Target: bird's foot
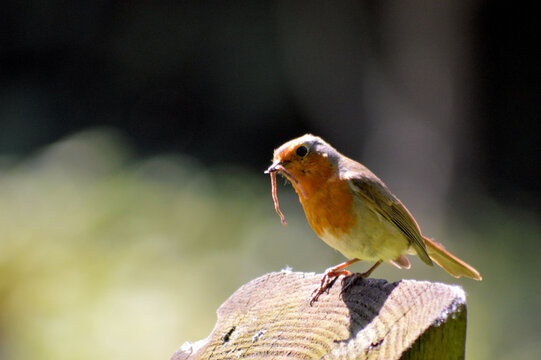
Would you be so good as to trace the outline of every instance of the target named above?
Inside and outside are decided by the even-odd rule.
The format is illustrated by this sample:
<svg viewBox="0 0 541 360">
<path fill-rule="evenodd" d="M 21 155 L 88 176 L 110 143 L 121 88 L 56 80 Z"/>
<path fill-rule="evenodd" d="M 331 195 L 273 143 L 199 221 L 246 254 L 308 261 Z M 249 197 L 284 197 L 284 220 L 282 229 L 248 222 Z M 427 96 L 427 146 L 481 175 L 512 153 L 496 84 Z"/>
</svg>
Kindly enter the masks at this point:
<svg viewBox="0 0 541 360">
<path fill-rule="evenodd" d="M 358 279 L 364 279 L 368 278 L 371 274 L 382 262 L 381 259 L 380 261 L 376 262 L 370 269 L 365 272 L 360 274 L 358 273 L 352 274 L 343 278 L 342 281 L 342 288 L 340 296 L 346 292 L 351 286 L 355 284 Z"/>
<path fill-rule="evenodd" d="M 352 275 L 351 271 L 345 270 L 337 270 L 335 266 L 326 270 L 321 280 L 320 286 L 313 291 L 311 295 L 310 306 L 312 306 L 314 302 L 316 302 L 321 294 L 329 289 L 337 278 L 341 275 L 348 277 Z"/>
</svg>

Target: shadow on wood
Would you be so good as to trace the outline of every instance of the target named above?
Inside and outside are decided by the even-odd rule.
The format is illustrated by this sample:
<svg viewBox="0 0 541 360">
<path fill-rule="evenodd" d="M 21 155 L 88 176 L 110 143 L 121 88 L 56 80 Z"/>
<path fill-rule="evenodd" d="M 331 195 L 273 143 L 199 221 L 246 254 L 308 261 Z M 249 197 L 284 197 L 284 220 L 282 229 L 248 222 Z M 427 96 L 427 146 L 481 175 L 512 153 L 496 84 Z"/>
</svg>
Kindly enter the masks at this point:
<svg viewBox="0 0 541 360">
<path fill-rule="evenodd" d="M 358 279 L 341 295 L 343 285 L 340 277 L 328 292 L 321 295 L 318 301 L 310 306 L 310 295 L 319 284 L 322 274 L 281 272 L 268 274 L 247 283 L 234 293 L 218 310 L 218 321 L 210 336 L 195 343 L 186 343 L 172 356 L 171 360 L 251 358 L 260 359 L 464 359 L 466 325 L 466 308 L 464 292 L 460 287 L 437 283 L 404 280 L 394 283 L 376 279 Z"/>
</svg>

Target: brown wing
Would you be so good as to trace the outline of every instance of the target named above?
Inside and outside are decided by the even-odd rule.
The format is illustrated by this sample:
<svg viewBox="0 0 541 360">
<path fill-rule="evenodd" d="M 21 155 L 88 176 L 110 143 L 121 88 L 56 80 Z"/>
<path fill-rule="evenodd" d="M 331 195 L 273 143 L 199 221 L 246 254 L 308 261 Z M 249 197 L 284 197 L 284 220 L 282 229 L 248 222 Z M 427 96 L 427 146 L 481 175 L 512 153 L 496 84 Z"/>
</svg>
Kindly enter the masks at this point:
<svg viewBox="0 0 541 360">
<path fill-rule="evenodd" d="M 414 218 L 402 203 L 389 190 L 383 182 L 378 177 L 365 167 L 360 164 L 348 159 L 356 165 L 348 163 L 347 170 L 354 170 L 344 172 L 344 178 L 349 180 L 353 184 L 354 191 L 368 201 L 378 213 L 402 231 L 406 238 L 416 251 L 421 260 L 429 265 L 433 265 L 428 253 L 418 225 Z"/>
</svg>

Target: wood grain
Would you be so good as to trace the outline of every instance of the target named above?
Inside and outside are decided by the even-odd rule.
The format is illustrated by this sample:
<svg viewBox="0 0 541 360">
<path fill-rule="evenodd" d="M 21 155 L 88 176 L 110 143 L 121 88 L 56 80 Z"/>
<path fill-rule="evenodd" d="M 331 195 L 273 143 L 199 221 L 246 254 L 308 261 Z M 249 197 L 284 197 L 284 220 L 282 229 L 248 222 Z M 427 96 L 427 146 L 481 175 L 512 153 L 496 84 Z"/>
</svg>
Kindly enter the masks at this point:
<svg viewBox="0 0 541 360">
<path fill-rule="evenodd" d="M 338 278 L 328 293 L 324 293 L 313 306 L 309 305 L 311 292 L 319 285 L 322 274 L 290 272 L 276 272 L 254 279 L 237 290 L 217 311 L 218 320 L 214 329 L 208 338 L 194 343 L 186 343 L 172 356 L 171 360 L 192 359 L 404 359 L 464 359 L 466 323 L 466 309 L 464 292 L 460 287 L 437 283 L 409 280 L 389 283 L 384 280 L 372 279 L 349 278 L 343 283 L 343 278 Z M 342 288 L 348 280 L 355 282 L 342 294 Z"/>
</svg>

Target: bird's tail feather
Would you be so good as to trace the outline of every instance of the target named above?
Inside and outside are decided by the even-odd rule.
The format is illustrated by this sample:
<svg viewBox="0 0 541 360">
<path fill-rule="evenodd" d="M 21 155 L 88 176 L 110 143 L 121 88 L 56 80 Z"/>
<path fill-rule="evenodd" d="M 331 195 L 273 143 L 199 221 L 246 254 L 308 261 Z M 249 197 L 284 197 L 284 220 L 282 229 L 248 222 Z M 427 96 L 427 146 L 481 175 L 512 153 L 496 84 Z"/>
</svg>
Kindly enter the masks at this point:
<svg viewBox="0 0 541 360">
<path fill-rule="evenodd" d="M 439 244 L 425 237 L 424 238 L 428 254 L 432 260 L 454 277 L 460 278 L 459 277 L 463 276 L 477 280 L 482 280 L 482 278 L 478 271 L 474 268 L 447 251 Z"/>
</svg>

